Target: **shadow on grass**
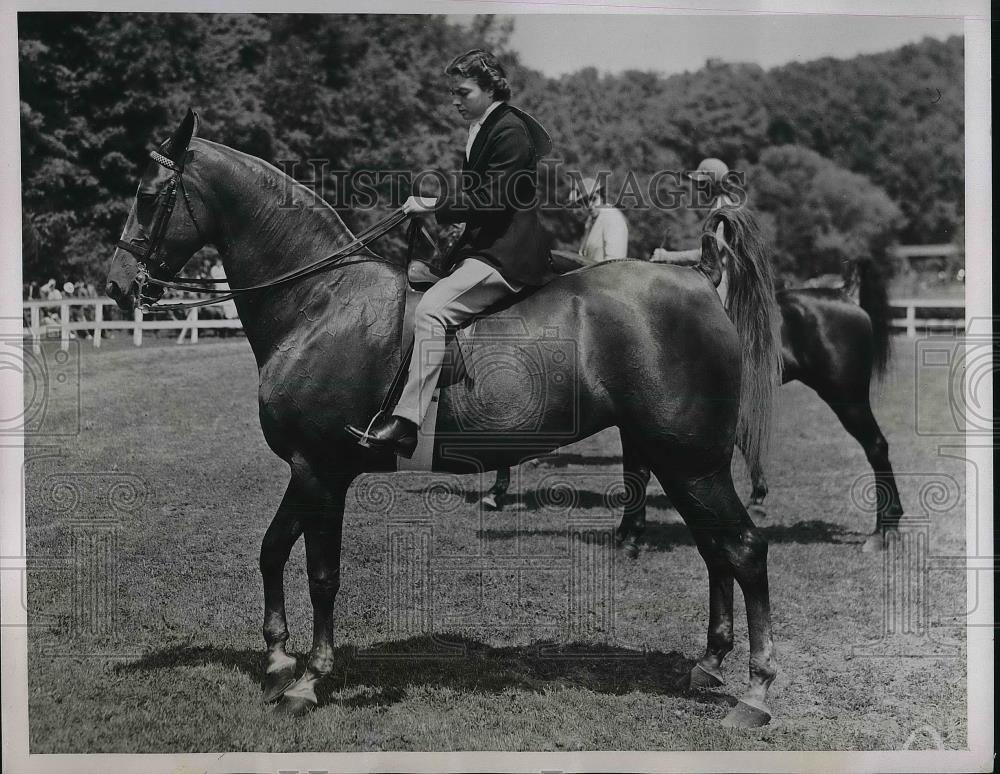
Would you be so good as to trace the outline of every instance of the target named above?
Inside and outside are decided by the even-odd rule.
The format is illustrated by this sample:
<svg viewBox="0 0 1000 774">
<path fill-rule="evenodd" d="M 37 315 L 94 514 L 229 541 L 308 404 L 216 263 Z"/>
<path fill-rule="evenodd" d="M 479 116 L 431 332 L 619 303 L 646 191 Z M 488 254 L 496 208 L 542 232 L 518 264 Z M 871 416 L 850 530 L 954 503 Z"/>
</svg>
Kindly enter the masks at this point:
<svg viewBox="0 0 1000 774">
<path fill-rule="evenodd" d="M 801 544 L 825 543 L 830 544 L 856 544 L 864 537 L 859 533 L 850 531 L 837 524 L 820 520 L 808 520 L 789 525 L 773 525 L 759 528 L 770 544 L 796 543 Z M 647 521 L 640 544 L 641 550 L 670 551 L 679 546 L 695 546 L 695 540 L 685 523 Z M 566 537 L 567 529 L 531 529 L 530 524 L 519 530 L 489 529 L 476 531 L 478 537 L 496 540 L 512 540 L 518 537 Z"/>
<path fill-rule="evenodd" d="M 658 695 L 687 696 L 686 683 L 694 661 L 677 652 L 644 651 L 585 643 L 565 645 L 539 641 L 529 645 L 497 648 L 459 635 L 432 635 L 380 643 L 363 651 L 346 645 L 335 649 L 335 671 L 319 684 L 317 694 L 321 706 L 333 704 L 351 708 L 392 705 L 404 699 L 412 687 L 446 688 L 461 693 L 499 693 L 515 690 L 540 693 L 572 686 L 600 694 L 621 695 L 634 691 Z M 265 667 L 264 652 L 226 648 L 178 646 L 155 651 L 134 662 L 118 665 L 115 671 L 131 674 L 212 665 L 245 673 L 255 681 L 262 681 Z M 700 701 L 732 703 L 732 698 L 719 693 L 692 696 Z M 304 670 L 305 656 L 298 653 L 299 671 Z"/>
</svg>

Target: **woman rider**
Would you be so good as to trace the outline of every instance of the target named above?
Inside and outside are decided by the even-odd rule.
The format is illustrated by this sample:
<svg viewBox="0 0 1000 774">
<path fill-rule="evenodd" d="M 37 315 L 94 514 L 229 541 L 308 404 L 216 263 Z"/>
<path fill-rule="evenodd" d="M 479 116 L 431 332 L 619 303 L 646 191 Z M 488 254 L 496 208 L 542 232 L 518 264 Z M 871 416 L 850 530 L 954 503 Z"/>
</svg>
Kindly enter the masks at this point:
<svg viewBox="0 0 1000 774">
<path fill-rule="evenodd" d="M 462 324 L 490 306 L 528 286 L 543 285 L 550 266 L 550 254 L 538 214 L 536 191 L 536 162 L 551 149 L 551 140 L 543 128 L 530 116 L 507 103 L 511 93 L 505 69 L 493 54 L 477 49 L 456 57 L 444 70 L 450 81 L 452 103 L 469 126 L 460 186 L 441 198 L 410 196 L 402 209 L 412 216 L 434 211 L 439 223 L 465 222 L 466 230 L 450 255 L 451 271 L 427 291 L 414 313 L 414 347 L 406 383 L 394 410 L 377 414 L 366 429 L 348 426 L 349 433 L 371 446 L 390 449 L 409 458 L 415 449 L 418 430 L 431 401 L 444 360 L 445 329 Z"/>
</svg>

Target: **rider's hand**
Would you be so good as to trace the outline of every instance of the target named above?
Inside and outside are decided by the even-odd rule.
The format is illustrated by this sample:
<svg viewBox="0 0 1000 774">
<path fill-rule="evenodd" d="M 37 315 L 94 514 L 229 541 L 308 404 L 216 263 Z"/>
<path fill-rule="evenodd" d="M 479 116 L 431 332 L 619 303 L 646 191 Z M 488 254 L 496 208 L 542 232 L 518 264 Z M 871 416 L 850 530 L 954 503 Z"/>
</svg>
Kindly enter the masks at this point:
<svg viewBox="0 0 1000 774">
<path fill-rule="evenodd" d="M 667 262 L 668 258 L 668 252 L 663 248 L 658 248 L 654 249 L 654 250 L 650 260 L 654 262 Z"/>
<path fill-rule="evenodd" d="M 416 196 L 409 196 L 403 206 L 403 212 L 409 215 L 431 212 L 435 209 L 437 202 L 436 197 Z"/>
</svg>

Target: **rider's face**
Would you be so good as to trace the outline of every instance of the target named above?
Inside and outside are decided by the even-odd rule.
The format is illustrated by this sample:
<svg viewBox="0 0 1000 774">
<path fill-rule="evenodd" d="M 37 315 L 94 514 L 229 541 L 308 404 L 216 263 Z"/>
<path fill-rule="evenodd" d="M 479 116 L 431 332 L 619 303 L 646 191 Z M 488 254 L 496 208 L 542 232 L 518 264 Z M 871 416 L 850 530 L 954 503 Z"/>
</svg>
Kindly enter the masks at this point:
<svg viewBox="0 0 1000 774">
<path fill-rule="evenodd" d="M 473 122 L 481 118 L 493 100 L 492 93 L 480 89 L 475 79 L 452 77 L 450 87 L 450 92 L 452 96 L 452 102 L 462 117 L 469 122 Z"/>
</svg>

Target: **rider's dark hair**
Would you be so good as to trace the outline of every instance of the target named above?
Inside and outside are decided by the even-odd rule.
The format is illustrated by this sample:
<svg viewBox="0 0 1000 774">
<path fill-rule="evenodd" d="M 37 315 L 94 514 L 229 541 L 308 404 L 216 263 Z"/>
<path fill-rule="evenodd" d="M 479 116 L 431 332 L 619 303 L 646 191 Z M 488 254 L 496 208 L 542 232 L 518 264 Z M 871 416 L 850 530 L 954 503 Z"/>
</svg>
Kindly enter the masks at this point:
<svg viewBox="0 0 1000 774">
<path fill-rule="evenodd" d="M 473 49 L 456 57 L 445 69 L 445 75 L 474 79 L 479 87 L 485 91 L 491 92 L 494 99 L 500 101 L 508 100 L 511 96 L 511 91 L 505 68 L 492 53 L 481 49 Z"/>
</svg>

